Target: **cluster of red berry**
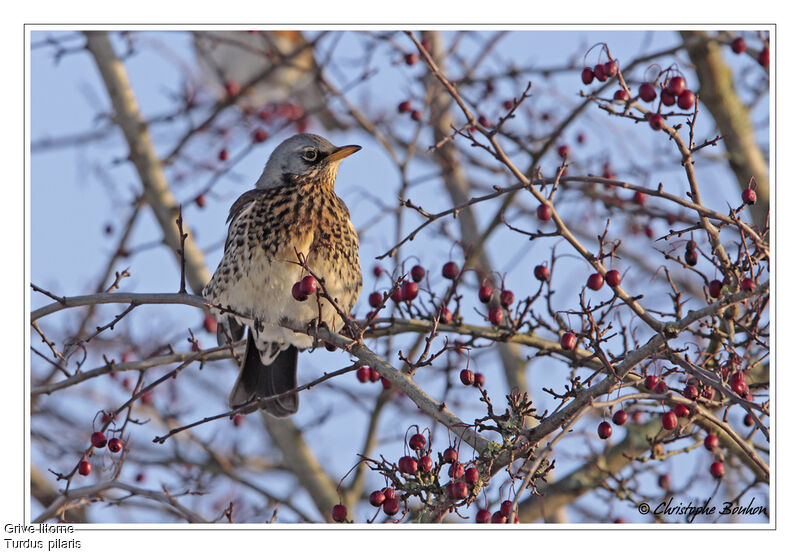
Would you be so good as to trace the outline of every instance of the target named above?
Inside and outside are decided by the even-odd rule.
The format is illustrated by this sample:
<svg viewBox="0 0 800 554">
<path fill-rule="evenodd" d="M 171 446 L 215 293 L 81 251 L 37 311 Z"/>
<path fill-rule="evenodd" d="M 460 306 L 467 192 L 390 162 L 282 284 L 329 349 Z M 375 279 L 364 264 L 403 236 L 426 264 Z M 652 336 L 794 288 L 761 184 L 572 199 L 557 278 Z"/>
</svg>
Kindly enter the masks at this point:
<svg viewBox="0 0 800 554">
<path fill-rule="evenodd" d="M 311 275 L 306 275 L 302 280 L 295 283 L 292 288 L 292 295 L 295 300 L 300 301 L 306 301 L 309 297 L 317 292 L 318 288 L 317 280 Z"/>
<path fill-rule="evenodd" d="M 399 104 L 397 109 L 399 113 L 409 113 L 412 120 L 417 121 L 421 121 L 422 117 L 421 111 L 413 108 L 410 100 L 405 100 Z"/>
<path fill-rule="evenodd" d="M 120 438 L 112 437 L 109 441 L 102 431 L 98 431 L 91 433 L 90 441 L 93 447 L 97 449 L 101 449 L 106 447 L 113 453 L 119 453 L 123 448 L 123 444 Z M 92 472 L 92 464 L 84 458 L 79 464 L 78 468 L 78 472 L 80 475 L 87 476 Z"/>
<path fill-rule="evenodd" d="M 381 381 L 383 388 L 387 389 L 391 388 L 391 384 L 387 378 L 381 376 L 375 369 L 368 366 L 360 366 L 356 372 L 357 380 L 361 383 L 374 382 Z"/>
</svg>

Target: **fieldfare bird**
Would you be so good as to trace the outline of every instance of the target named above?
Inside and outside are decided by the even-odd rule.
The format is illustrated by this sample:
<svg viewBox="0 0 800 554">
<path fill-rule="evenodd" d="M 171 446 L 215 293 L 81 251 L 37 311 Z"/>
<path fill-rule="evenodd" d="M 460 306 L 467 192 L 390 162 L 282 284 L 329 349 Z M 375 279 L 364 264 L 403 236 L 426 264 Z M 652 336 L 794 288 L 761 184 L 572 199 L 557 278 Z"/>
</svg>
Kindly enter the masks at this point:
<svg viewBox="0 0 800 554">
<path fill-rule="evenodd" d="M 319 81 L 321 71 L 314 58 L 313 48 L 299 30 L 276 30 L 272 31 L 197 31 L 193 33 L 193 45 L 203 81 L 220 99 L 229 94 L 226 84 L 233 82 L 240 87 L 257 80 L 237 98 L 237 104 L 246 108 L 260 109 L 269 104 L 276 104 L 278 113 L 294 111 L 285 101 L 289 97 L 300 106 L 303 112 L 312 114 L 327 130 L 342 129 L 346 127 L 327 107 L 326 97 Z"/>
<path fill-rule="evenodd" d="M 360 150 L 360 146 L 350 145 L 337 148 L 324 138 L 311 134 L 298 134 L 282 142 L 271 155 L 255 188 L 244 193 L 233 203 L 228 217 L 229 227 L 222 260 L 210 281 L 203 290 L 203 295 L 211 304 L 223 308 L 211 310 L 219 322 L 217 335 L 220 345 L 241 339 L 247 326 L 247 347 L 241 362 L 239 376 L 229 397 L 229 403 L 232 408 L 254 400 L 284 393 L 296 388 L 297 350 L 309 348 L 315 343 L 311 336 L 287 329 L 282 323 L 306 326 L 319 325 L 334 331 L 340 331 L 346 324 L 331 302 L 318 296 L 293 293 L 293 287 L 309 274 L 300 261 L 320 279 L 320 284 L 344 314 L 350 314 L 362 286 L 358 237 L 345 204 L 335 193 L 334 185 L 339 165 L 344 158 Z M 277 417 L 286 417 L 298 411 L 299 397 L 296 393 L 259 403 L 260 408 Z"/>
</svg>

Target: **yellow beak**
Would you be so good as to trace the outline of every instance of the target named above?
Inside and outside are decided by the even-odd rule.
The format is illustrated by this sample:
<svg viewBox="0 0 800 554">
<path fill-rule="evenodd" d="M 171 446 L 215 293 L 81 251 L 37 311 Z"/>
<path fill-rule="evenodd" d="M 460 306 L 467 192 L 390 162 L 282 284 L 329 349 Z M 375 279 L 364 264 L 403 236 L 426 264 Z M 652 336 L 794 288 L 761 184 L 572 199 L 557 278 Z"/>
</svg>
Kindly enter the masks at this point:
<svg viewBox="0 0 800 554">
<path fill-rule="evenodd" d="M 362 147 L 358 145 L 348 145 L 340 147 L 332 153 L 325 158 L 325 162 L 334 162 L 339 161 L 359 151 Z"/>
</svg>

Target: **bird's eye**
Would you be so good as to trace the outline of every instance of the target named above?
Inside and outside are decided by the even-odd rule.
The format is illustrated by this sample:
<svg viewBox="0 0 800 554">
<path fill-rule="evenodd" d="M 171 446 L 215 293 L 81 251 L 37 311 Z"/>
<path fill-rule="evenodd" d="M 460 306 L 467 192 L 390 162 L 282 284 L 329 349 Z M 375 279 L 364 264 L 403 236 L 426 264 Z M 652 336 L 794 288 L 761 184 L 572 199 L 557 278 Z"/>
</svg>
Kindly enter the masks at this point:
<svg viewBox="0 0 800 554">
<path fill-rule="evenodd" d="M 303 152 L 302 157 L 307 161 L 314 162 L 317 158 L 318 154 L 317 150 L 313 149 L 314 148 L 310 148 L 308 149 L 307 149 Z"/>
</svg>

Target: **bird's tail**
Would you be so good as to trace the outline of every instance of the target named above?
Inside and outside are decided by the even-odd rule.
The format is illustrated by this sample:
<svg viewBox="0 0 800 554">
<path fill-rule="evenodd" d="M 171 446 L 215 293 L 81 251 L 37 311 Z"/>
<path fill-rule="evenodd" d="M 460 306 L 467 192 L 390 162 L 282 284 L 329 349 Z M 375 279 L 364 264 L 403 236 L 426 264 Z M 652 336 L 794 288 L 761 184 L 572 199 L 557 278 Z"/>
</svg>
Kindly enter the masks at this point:
<svg viewBox="0 0 800 554">
<path fill-rule="evenodd" d="M 248 330 L 247 346 L 239 376 L 229 397 L 229 404 L 233 409 L 258 397 L 265 398 L 286 392 L 297 387 L 296 377 L 298 349 L 291 345 L 285 350 L 281 351 L 271 364 L 267 365 L 262 363 L 259 352 L 254 341 L 252 331 Z M 262 401 L 257 407 L 276 417 L 287 417 L 297 412 L 299 404 L 299 398 L 297 392 L 280 398 Z"/>
</svg>

